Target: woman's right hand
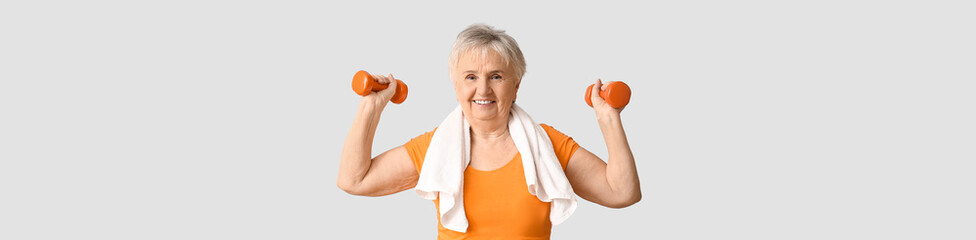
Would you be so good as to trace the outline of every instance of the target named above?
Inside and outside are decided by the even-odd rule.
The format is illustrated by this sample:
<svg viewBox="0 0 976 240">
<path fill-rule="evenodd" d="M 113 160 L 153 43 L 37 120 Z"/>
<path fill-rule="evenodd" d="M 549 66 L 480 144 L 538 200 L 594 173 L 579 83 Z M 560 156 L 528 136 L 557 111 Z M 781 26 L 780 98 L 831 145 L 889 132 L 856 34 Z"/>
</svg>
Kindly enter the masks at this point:
<svg viewBox="0 0 976 240">
<path fill-rule="evenodd" d="M 365 96 L 363 96 L 363 101 L 368 101 L 374 106 L 381 110 L 389 103 L 395 93 L 397 86 L 397 82 L 393 79 L 396 79 L 390 73 L 388 76 L 376 75 L 372 75 L 377 82 L 381 84 L 390 84 L 386 89 L 374 92 L 372 92 Z"/>
</svg>

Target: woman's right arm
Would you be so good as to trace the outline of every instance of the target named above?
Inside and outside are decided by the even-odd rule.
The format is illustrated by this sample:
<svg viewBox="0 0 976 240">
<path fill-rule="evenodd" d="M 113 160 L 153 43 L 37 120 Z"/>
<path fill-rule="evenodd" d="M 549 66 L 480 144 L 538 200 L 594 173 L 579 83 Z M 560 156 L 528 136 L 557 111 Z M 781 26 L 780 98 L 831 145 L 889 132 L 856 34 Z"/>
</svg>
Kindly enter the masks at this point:
<svg viewBox="0 0 976 240">
<path fill-rule="evenodd" d="M 375 76 L 380 83 L 391 83 L 387 89 L 364 96 L 361 101 L 352 126 L 343 146 L 340 162 L 337 186 L 350 194 L 366 196 L 384 196 L 415 187 L 419 176 L 404 146 L 400 146 L 387 151 L 372 159 L 371 151 L 373 139 L 382 111 L 391 98 L 396 88 L 396 82 L 387 79 L 393 79 L 392 75 L 388 76 Z"/>
</svg>

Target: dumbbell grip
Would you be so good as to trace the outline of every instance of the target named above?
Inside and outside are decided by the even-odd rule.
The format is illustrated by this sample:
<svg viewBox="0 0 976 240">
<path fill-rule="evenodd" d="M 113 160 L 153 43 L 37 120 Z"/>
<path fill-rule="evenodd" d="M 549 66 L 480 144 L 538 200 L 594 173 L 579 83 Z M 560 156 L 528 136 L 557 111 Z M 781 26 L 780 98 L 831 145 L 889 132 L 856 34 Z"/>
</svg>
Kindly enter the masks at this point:
<svg viewBox="0 0 976 240">
<path fill-rule="evenodd" d="M 605 90 L 599 92 L 598 95 L 606 101 L 611 107 L 616 108 L 622 108 L 628 104 L 631 96 L 631 91 L 628 85 L 619 81 L 615 81 L 604 84 L 606 86 Z M 586 91 L 585 100 L 588 105 L 592 107 L 591 96 L 595 84 L 588 86 Z"/>
<path fill-rule="evenodd" d="M 359 70 L 354 76 L 352 80 L 352 88 L 354 92 L 361 96 L 365 96 L 373 92 L 383 90 L 389 88 L 389 83 L 380 84 L 374 77 L 364 70 Z M 408 90 L 406 84 L 398 79 L 393 79 L 397 82 L 398 86 L 391 102 L 398 104 L 402 103 L 406 99 Z"/>
</svg>

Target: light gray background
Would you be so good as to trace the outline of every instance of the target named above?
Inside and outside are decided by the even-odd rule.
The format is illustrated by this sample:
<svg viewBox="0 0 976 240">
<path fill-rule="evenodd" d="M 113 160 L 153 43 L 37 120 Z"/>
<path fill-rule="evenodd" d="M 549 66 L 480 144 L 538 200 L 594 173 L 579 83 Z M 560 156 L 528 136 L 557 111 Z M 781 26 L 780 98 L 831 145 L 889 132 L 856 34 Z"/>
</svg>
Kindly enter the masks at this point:
<svg viewBox="0 0 976 240">
<path fill-rule="evenodd" d="M 976 56 L 973 5 L 964 1 L 699 1 L 646 2 L 639 5 L 493 2 L 392 3 L 315 1 L 3 1 L 0 12 L 0 239 L 431 239 L 437 235 L 434 204 L 409 191 L 378 198 L 351 196 L 334 187 L 341 147 L 360 99 L 349 90 L 350 77 L 359 69 L 393 74 L 409 83 L 410 96 L 404 105 L 389 105 L 382 118 L 374 146 L 376 155 L 433 128 L 456 105 L 447 73 L 447 56 L 456 34 L 469 24 L 483 22 L 505 30 L 519 41 L 529 63 L 518 101 L 540 122 L 549 123 L 601 157 L 607 155 L 594 115 L 582 100 L 584 88 L 597 78 L 627 81 L 636 93 L 622 116 L 642 179 L 643 201 L 624 210 L 609 209 L 584 201 L 571 219 L 553 229 L 553 239 L 976 239 L 974 91 Z"/>
</svg>

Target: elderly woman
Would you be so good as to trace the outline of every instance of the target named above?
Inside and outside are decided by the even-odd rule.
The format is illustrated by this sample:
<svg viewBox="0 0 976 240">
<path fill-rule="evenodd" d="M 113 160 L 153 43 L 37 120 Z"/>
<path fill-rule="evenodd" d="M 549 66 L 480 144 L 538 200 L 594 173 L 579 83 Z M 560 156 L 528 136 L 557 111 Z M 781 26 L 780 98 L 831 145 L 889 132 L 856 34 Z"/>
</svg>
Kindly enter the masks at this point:
<svg viewBox="0 0 976 240">
<path fill-rule="evenodd" d="M 458 36 L 450 56 L 449 69 L 459 106 L 437 128 L 372 158 L 372 140 L 383 109 L 393 96 L 396 82 L 392 76 L 375 76 L 379 82 L 392 84 L 387 89 L 364 96 L 352 126 L 343 146 L 337 185 L 352 195 L 383 196 L 414 188 L 421 197 L 432 200 L 438 211 L 438 239 L 479 239 L 483 238 L 520 239 L 549 239 L 551 226 L 567 219 L 576 208 L 575 194 L 594 203 L 613 208 L 623 208 L 639 202 L 641 195 L 635 162 L 620 119 L 621 109 L 613 108 L 593 91 L 590 98 L 608 149 L 609 157 L 607 162 L 578 145 L 574 140 L 548 125 L 535 123 L 516 103 L 517 93 L 527 64 L 515 40 L 504 32 L 485 25 L 475 24 L 462 31 Z M 597 79 L 595 88 L 602 89 L 602 82 Z"/>
</svg>

